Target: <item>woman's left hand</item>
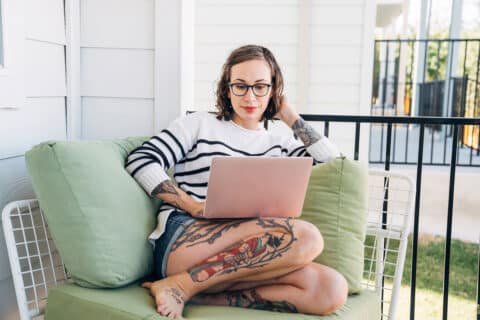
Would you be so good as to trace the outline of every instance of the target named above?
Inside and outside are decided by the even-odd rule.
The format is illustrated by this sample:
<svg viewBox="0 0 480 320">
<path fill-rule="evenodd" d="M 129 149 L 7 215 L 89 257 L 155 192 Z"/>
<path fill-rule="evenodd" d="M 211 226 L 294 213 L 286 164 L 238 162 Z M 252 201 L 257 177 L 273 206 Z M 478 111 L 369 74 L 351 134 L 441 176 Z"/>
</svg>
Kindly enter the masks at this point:
<svg viewBox="0 0 480 320">
<path fill-rule="evenodd" d="M 282 95 L 280 99 L 280 105 L 278 109 L 277 113 L 275 116 L 281 120 L 289 126 L 287 127 L 292 127 L 296 120 L 300 118 L 300 117 L 296 111 L 289 104 L 285 95 Z"/>
</svg>

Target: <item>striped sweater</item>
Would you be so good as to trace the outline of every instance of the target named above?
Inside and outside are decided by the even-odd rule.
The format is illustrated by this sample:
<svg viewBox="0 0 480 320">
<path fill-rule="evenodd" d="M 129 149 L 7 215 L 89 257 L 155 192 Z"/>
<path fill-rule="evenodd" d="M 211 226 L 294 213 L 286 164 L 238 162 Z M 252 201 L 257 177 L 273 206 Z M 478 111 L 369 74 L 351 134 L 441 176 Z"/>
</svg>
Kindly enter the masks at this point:
<svg viewBox="0 0 480 320">
<path fill-rule="evenodd" d="M 163 181 L 170 179 L 166 171 L 173 167 L 175 180 L 178 186 L 197 201 L 204 201 L 206 197 L 211 159 L 216 156 L 262 156 L 269 157 L 312 156 L 315 163 L 323 162 L 340 155 L 336 147 L 325 137 L 306 148 L 301 141 L 294 139 L 293 135 L 283 135 L 273 134 L 260 126 L 257 130 L 246 129 L 231 121 L 217 120 L 215 115 L 205 112 L 196 112 L 175 120 L 171 125 L 131 152 L 127 159 L 126 168 L 149 195 Z M 163 234 L 169 214 L 176 208 L 164 202 L 160 207 L 157 219 L 158 223 L 154 231 L 150 234 L 149 239 L 152 243 Z"/>
</svg>

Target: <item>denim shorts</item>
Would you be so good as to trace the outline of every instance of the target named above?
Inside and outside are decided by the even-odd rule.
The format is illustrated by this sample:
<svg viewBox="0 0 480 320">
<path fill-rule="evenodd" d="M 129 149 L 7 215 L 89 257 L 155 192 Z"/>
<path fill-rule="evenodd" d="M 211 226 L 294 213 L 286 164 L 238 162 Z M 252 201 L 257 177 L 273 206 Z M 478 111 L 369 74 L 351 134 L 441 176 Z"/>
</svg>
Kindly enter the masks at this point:
<svg viewBox="0 0 480 320">
<path fill-rule="evenodd" d="M 186 213 L 179 211 L 173 211 L 169 216 L 166 225 L 164 233 L 155 241 L 154 258 L 155 272 L 158 278 L 164 278 L 167 276 L 166 273 L 168 258 L 172 247 L 176 241 L 190 224 L 196 221 L 196 219 Z"/>
</svg>

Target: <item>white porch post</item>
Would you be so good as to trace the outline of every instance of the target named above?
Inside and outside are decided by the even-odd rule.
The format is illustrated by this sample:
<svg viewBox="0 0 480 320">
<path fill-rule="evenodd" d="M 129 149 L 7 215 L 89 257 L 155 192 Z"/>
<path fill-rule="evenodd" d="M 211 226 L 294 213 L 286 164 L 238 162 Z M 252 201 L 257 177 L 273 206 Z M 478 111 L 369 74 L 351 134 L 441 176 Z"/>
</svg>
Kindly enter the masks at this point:
<svg viewBox="0 0 480 320">
<path fill-rule="evenodd" d="M 154 106 L 154 130 L 157 132 L 166 127 L 173 120 L 182 114 L 183 110 L 193 105 L 193 52 L 194 0 L 171 1 L 163 0 L 155 0 L 155 39 Z"/>
<path fill-rule="evenodd" d="M 66 121 L 67 137 L 70 140 L 82 138 L 82 132 L 81 128 L 82 120 L 80 88 L 80 4 L 80 0 L 65 0 L 66 30 L 65 29 L 66 42 L 66 73 L 67 95 L 66 99 L 67 117 Z"/>
<path fill-rule="evenodd" d="M 309 90 L 311 78 L 310 76 L 311 62 L 311 57 L 312 37 L 311 33 L 312 25 L 312 0 L 300 0 L 298 16 L 299 20 L 298 33 L 297 62 L 298 60 L 297 77 L 297 95 L 296 108 L 298 113 L 310 113 L 308 97 L 309 97 Z"/>
<path fill-rule="evenodd" d="M 457 68 L 458 64 L 458 48 L 459 42 L 449 42 L 448 47 L 448 52 L 446 70 L 444 86 L 444 92 L 443 105 L 442 116 L 448 116 L 449 106 L 451 105 L 453 89 L 451 78 L 458 72 Z M 456 39 L 460 38 L 461 24 L 462 8 L 463 4 L 463 0 L 457 0 L 453 3 L 452 1 L 451 18 L 449 32 L 449 39 Z"/>
<path fill-rule="evenodd" d="M 415 85 L 413 88 L 413 97 L 411 115 L 418 115 L 419 91 L 419 83 L 424 81 L 425 73 L 425 65 L 426 61 L 425 57 L 427 48 L 427 42 L 419 42 L 417 48 L 416 60 L 417 60 L 415 73 L 413 79 Z M 421 4 L 421 8 L 419 28 L 417 39 L 427 39 L 429 35 L 429 29 L 431 9 L 431 0 L 422 0 Z"/>
</svg>

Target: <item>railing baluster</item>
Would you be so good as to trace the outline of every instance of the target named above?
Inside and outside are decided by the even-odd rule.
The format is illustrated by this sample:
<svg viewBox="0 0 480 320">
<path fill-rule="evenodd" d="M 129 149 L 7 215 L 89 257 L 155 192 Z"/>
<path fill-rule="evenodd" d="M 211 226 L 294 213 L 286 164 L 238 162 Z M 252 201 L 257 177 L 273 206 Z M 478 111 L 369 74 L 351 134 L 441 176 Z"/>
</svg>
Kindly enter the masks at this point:
<svg viewBox="0 0 480 320">
<path fill-rule="evenodd" d="M 329 136 L 329 121 L 325 121 L 324 128 L 324 136 L 327 137 Z"/>
<path fill-rule="evenodd" d="M 416 283 L 417 250 L 418 246 L 419 220 L 420 203 L 421 195 L 421 180 L 422 176 L 423 156 L 424 132 L 425 126 L 423 122 L 420 126 L 419 141 L 418 156 L 417 165 L 416 188 L 415 202 L 414 217 L 414 228 L 413 235 L 412 254 L 411 277 L 410 309 L 410 320 L 415 320 L 415 305 Z"/>
<path fill-rule="evenodd" d="M 388 171 L 390 170 L 391 154 L 392 133 L 392 123 L 389 122 L 387 125 L 387 136 L 386 140 L 385 165 L 385 170 Z"/>
<path fill-rule="evenodd" d="M 477 320 L 480 320 L 480 238 L 479 240 L 479 247 L 478 260 L 478 264 L 477 281 Z"/>
<path fill-rule="evenodd" d="M 444 274 L 443 297 L 443 319 L 446 320 L 448 317 L 448 296 L 449 286 L 450 264 L 451 235 L 452 231 L 453 202 L 454 198 L 455 171 L 457 160 L 457 152 L 458 132 L 459 130 L 458 125 L 454 125 L 453 130 L 452 151 L 450 167 L 449 197 L 448 202 L 447 229 L 446 233 L 445 252 Z"/>
<path fill-rule="evenodd" d="M 359 152 L 360 134 L 360 122 L 357 121 L 355 127 L 355 138 L 354 155 L 354 160 L 358 160 L 359 158 Z"/>
</svg>

